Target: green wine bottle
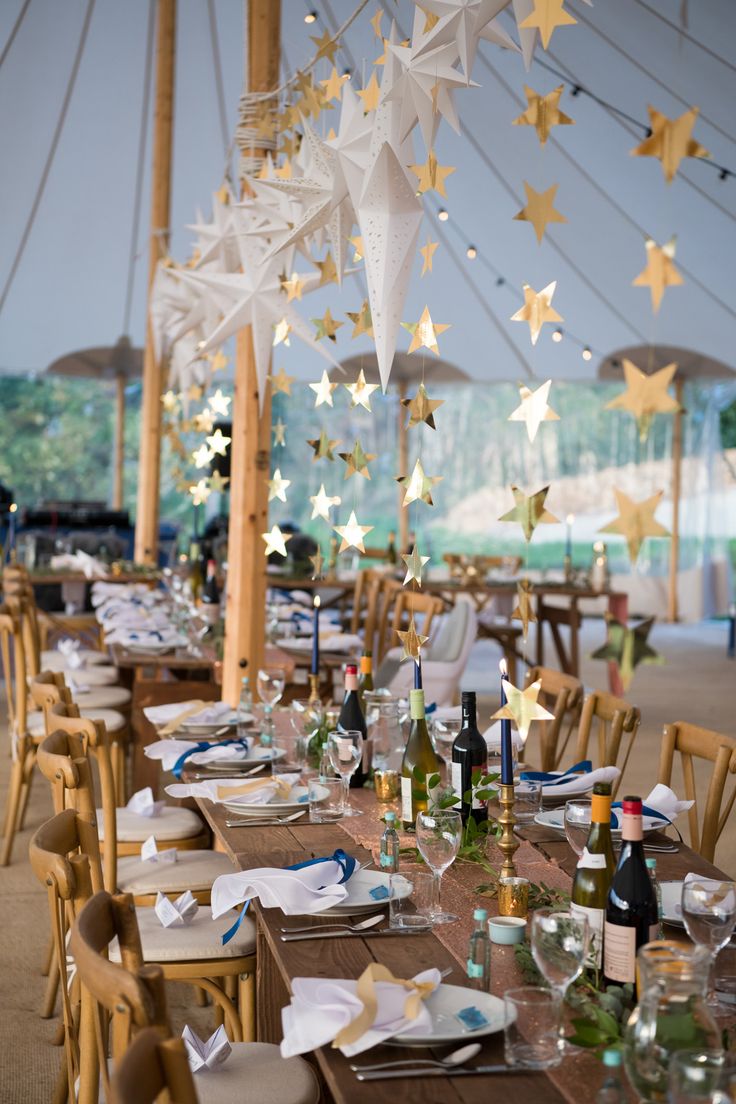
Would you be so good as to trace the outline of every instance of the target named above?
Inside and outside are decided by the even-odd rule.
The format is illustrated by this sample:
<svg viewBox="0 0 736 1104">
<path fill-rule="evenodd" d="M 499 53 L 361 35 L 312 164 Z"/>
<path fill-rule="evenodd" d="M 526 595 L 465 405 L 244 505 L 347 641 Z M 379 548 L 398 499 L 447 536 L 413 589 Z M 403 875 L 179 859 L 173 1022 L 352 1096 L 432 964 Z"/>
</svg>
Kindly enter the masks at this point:
<svg viewBox="0 0 736 1104">
<path fill-rule="evenodd" d="M 417 813 L 427 810 L 428 800 L 426 784 L 418 781 L 413 777 L 414 768 L 418 767 L 428 776 L 438 771 L 440 764 L 430 739 L 425 718 L 425 705 L 424 690 L 414 688 L 410 693 L 410 704 L 411 726 L 402 761 L 401 774 L 402 821 L 404 829 L 414 828 Z M 423 789 L 424 793 L 423 799 L 416 796 Z"/>
<path fill-rule="evenodd" d="M 591 826 L 583 852 L 578 862 L 571 893 L 571 913 L 587 917 L 590 934 L 590 940 L 587 966 L 597 970 L 601 968 L 603 960 L 603 935 L 608 894 L 615 869 L 610 823 L 611 809 L 611 783 L 595 783 L 591 804 Z"/>
</svg>

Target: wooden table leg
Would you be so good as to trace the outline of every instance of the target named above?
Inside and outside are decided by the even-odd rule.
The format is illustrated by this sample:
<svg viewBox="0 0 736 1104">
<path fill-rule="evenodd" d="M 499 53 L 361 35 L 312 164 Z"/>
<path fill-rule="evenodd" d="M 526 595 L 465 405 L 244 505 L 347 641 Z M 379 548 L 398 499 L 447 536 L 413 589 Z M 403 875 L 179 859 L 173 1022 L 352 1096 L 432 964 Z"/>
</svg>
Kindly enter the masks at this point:
<svg viewBox="0 0 736 1104">
<path fill-rule="evenodd" d="M 623 593 L 609 595 L 608 610 L 609 614 L 623 625 L 628 625 L 628 595 Z M 618 666 L 615 662 L 609 660 L 608 667 L 609 689 L 616 697 L 625 697 L 625 691 Z"/>
</svg>

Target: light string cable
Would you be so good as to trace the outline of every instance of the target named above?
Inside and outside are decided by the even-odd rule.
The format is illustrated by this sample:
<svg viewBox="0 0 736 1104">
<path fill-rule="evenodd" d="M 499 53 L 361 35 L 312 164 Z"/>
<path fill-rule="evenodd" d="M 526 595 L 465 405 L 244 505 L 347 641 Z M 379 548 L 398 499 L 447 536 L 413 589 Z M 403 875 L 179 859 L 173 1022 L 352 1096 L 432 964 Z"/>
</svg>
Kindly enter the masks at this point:
<svg viewBox="0 0 736 1104">
<path fill-rule="evenodd" d="M 6 59 L 24 19 L 30 5 L 30 0 L 25 0 L 11 30 L 5 45 L 0 56 L 0 66 L 1 68 Z"/>
<path fill-rule="evenodd" d="M 227 122 L 226 96 L 224 88 L 223 75 L 216 14 L 214 0 L 207 0 L 209 31 L 213 65 L 213 72 L 217 102 L 219 121 L 223 146 L 228 167 L 231 153 L 231 140 Z"/>
<path fill-rule="evenodd" d="M 652 7 L 643 0 L 633 0 L 637 5 L 662 22 L 679 36 L 704 52 L 712 58 L 736 73 L 736 66 L 692 35 L 684 26 L 678 26 L 659 11 Z"/>
<path fill-rule="evenodd" d="M 150 112 L 150 96 L 152 81 L 153 57 L 153 45 L 155 30 L 155 0 L 149 0 L 149 8 L 145 60 L 143 91 L 142 95 L 133 212 L 130 240 L 125 302 L 122 333 L 127 335 L 130 326 L 137 261 L 141 255 L 138 247 L 140 228 L 145 155 L 148 136 L 148 123 Z"/>
</svg>

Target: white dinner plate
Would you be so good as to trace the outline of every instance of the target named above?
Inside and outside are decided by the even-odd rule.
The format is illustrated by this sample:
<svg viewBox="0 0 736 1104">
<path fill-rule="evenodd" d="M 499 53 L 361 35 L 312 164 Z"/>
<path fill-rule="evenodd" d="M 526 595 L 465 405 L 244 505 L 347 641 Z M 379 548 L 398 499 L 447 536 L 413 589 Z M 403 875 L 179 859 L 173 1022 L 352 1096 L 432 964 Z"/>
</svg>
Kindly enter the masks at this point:
<svg viewBox="0 0 736 1104">
<path fill-rule="evenodd" d="M 544 804 L 564 802 L 575 797 L 591 793 L 594 783 L 587 774 L 571 775 L 565 786 L 564 791 L 560 793 L 560 785 L 542 784 L 542 800 Z"/>
<path fill-rule="evenodd" d="M 293 786 L 289 798 L 285 800 L 275 800 L 265 803 L 243 802 L 236 799 L 218 802 L 231 811 L 235 811 L 244 816 L 249 816 L 259 818 L 278 817 L 285 814 L 308 808 L 308 788 L 298 784 Z"/>
<path fill-rule="evenodd" d="M 236 712 L 232 711 L 230 714 L 224 714 L 217 722 L 199 722 L 192 718 L 185 719 L 179 725 L 179 731 L 192 735 L 211 735 L 227 725 L 231 730 L 238 724 L 238 717 Z M 243 723 L 250 724 L 255 719 L 250 715 Z"/>
<path fill-rule="evenodd" d="M 204 767 L 208 770 L 228 772 L 247 765 L 252 765 L 262 762 L 279 761 L 286 757 L 287 752 L 283 749 L 256 747 L 245 758 L 233 759 L 220 759 L 197 765 L 196 758 L 194 765 Z"/>
<path fill-rule="evenodd" d="M 534 818 L 535 823 L 564 833 L 564 807 L 559 807 L 538 813 Z M 642 823 L 643 832 L 648 833 L 666 828 L 669 824 L 665 819 L 649 816 L 642 816 Z M 621 837 L 621 828 L 611 828 L 611 836 L 615 839 Z"/>
<path fill-rule="evenodd" d="M 407 1033 L 393 1037 L 389 1042 L 407 1047 L 432 1046 L 466 1040 L 502 1031 L 506 1020 L 505 1002 L 497 997 L 482 991 L 443 983 L 423 1002 L 432 1019 L 431 1030 L 420 1033 Z M 457 1018 L 457 1013 L 473 1006 L 489 1021 L 483 1026 L 474 1030 L 466 1027 Z"/>
<path fill-rule="evenodd" d="M 681 901 L 683 881 L 660 881 L 660 885 L 662 896 L 662 919 L 666 924 L 684 929 L 684 923 L 682 917 Z"/>
<path fill-rule="evenodd" d="M 167 654 L 175 650 L 179 645 L 175 643 L 151 643 L 133 641 L 123 645 L 124 649 L 129 653 L 155 656 Z"/>
<path fill-rule="evenodd" d="M 388 892 L 390 875 L 380 871 L 369 869 L 360 869 L 346 883 L 348 895 L 341 903 L 327 910 L 318 912 L 319 917 L 344 917 L 372 912 L 387 906 L 389 902 Z M 378 898 L 371 896 L 371 890 L 384 889 L 388 895 Z M 409 883 L 398 893 L 401 898 L 411 893 L 411 887 Z"/>
</svg>

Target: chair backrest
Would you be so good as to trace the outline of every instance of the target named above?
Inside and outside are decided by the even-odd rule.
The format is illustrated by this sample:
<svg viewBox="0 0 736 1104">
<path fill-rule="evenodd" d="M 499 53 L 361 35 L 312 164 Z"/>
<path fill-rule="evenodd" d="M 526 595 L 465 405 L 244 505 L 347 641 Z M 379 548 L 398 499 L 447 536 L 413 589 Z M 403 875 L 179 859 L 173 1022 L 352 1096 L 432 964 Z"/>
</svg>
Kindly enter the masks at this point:
<svg viewBox="0 0 736 1104">
<path fill-rule="evenodd" d="M 372 598 L 375 604 L 375 595 L 380 583 L 381 575 L 373 569 L 368 568 L 357 571 L 353 595 L 353 601 L 350 625 L 351 634 L 357 634 L 367 617 L 368 609 Z"/>
<path fill-rule="evenodd" d="M 5 600 L 8 605 L 17 615 L 20 622 L 22 639 L 25 652 L 25 659 L 28 677 L 38 674 L 40 667 L 41 643 L 41 631 L 39 623 L 39 617 L 33 589 L 29 582 L 12 587 L 12 593 L 7 594 Z"/>
<path fill-rule="evenodd" d="M 640 710 L 626 701 L 607 692 L 595 690 L 586 696 L 581 711 L 575 757 L 575 762 L 592 757 L 590 748 L 591 738 L 595 740 L 596 746 L 594 766 L 619 766 L 622 771 L 614 790 L 615 794 L 623 777 L 634 742 L 640 726 L 641 718 Z M 623 736 L 628 735 L 628 739 L 622 762 L 618 762 Z"/>
<path fill-rule="evenodd" d="M 456 664 L 464 653 L 468 651 L 468 640 L 470 636 L 472 646 L 477 634 L 477 617 L 473 603 L 462 595 L 458 595 L 457 600 L 448 614 L 443 618 L 426 657 L 428 661 L 445 663 L 451 665 Z"/>
<path fill-rule="evenodd" d="M 25 738 L 27 734 L 27 673 L 20 617 L 16 603 L 6 600 L 0 608 L 0 656 L 2 661 L 8 716 L 8 726 L 12 739 Z"/>
<path fill-rule="evenodd" d="M 161 1093 L 166 1092 L 168 1104 L 198 1104 L 198 1099 L 185 1047 L 182 1038 L 162 1038 L 160 1030 L 146 1027 L 137 1034 L 120 1060 L 111 1080 L 111 1104 L 154 1104 Z"/>
<path fill-rule="evenodd" d="M 694 802 L 688 813 L 691 847 L 709 862 L 713 862 L 716 845 L 732 810 L 736 796 L 736 783 L 732 786 L 730 796 L 724 801 L 724 795 L 728 774 L 736 775 L 736 739 L 687 723 L 678 721 L 664 726 L 660 755 L 658 781 L 670 786 L 675 755 L 679 754 L 686 799 Z M 695 760 L 702 760 L 712 765 L 702 819 L 699 815 L 695 771 Z"/>
<path fill-rule="evenodd" d="M 399 642 L 396 633 L 406 627 L 418 613 L 422 616 L 421 626 L 416 627 L 422 636 L 430 637 L 433 618 L 444 610 L 444 605 L 440 597 L 415 591 L 411 591 L 401 588 L 396 595 L 393 606 L 393 613 L 391 621 L 391 629 L 388 646 L 394 645 Z"/>
<path fill-rule="evenodd" d="M 524 687 L 528 687 L 537 681 L 541 682 L 539 702 L 555 716 L 553 720 L 536 722 L 535 729 L 539 737 L 540 767 L 544 772 L 557 769 L 566 749 L 572 733 L 578 724 L 583 696 L 583 685 L 579 679 L 556 670 L 540 666 L 529 667 L 526 673 Z"/>
<path fill-rule="evenodd" d="M 372 638 L 374 661 L 379 664 L 391 644 L 390 635 L 390 624 L 395 597 L 401 589 L 401 584 L 394 578 L 390 576 L 385 576 L 378 582 L 375 593 L 375 600 L 372 612 L 367 613 L 364 635 L 365 641 Z"/>
</svg>

